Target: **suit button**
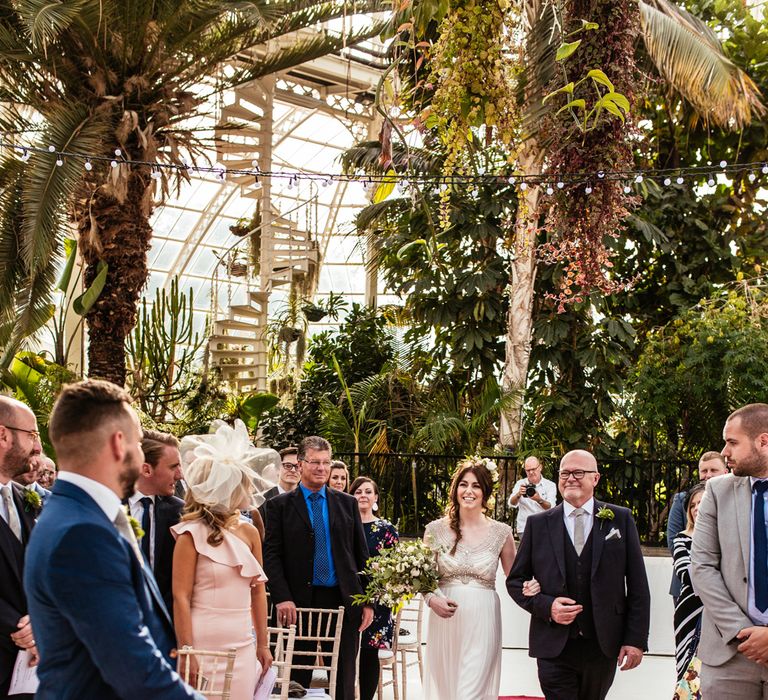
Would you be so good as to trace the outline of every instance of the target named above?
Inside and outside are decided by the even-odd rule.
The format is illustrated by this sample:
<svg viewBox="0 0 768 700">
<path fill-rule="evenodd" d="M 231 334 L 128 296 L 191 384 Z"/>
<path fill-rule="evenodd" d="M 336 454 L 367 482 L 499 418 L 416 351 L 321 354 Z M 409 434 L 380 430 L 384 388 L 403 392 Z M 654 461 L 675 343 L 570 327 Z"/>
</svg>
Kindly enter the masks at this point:
<svg viewBox="0 0 768 700">
<path fill-rule="evenodd" d="M 744 584 L 745 582 L 746 584 L 748 580 L 745 576 L 743 579 Z"/>
</svg>

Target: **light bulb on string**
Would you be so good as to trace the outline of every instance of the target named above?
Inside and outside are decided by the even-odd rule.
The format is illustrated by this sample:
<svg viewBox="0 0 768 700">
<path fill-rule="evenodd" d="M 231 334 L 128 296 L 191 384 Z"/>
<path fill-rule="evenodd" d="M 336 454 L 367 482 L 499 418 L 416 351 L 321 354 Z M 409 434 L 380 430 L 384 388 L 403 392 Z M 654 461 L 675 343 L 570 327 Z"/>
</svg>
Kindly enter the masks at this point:
<svg viewBox="0 0 768 700">
<path fill-rule="evenodd" d="M 557 188 L 559 189 L 563 189 L 565 185 L 566 184 L 562 181 L 558 181 L 557 184 Z"/>
<path fill-rule="evenodd" d="M 160 179 L 161 177 L 161 173 L 159 169 L 160 168 L 152 168 L 151 173 L 151 178 L 156 179 Z"/>
<path fill-rule="evenodd" d="M 118 157 L 120 157 L 122 156 L 122 152 L 120 148 L 116 148 L 114 151 L 114 155 Z"/>
<path fill-rule="evenodd" d="M 551 196 L 554 192 L 554 190 L 551 185 L 548 185 L 546 189 L 546 193 Z"/>
<path fill-rule="evenodd" d="M 623 192 L 626 194 L 628 194 L 631 192 L 631 188 L 629 184 L 625 184 L 623 188 Z"/>
<path fill-rule="evenodd" d="M 711 187 L 715 185 L 715 181 L 711 174 L 707 181 L 707 185 Z"/>
<path fill-rule="evenodd" d="M 750 172 L 748 176 L 749 181 L 752 183 L 754 183 L 757 177 L 755 173 L 754 172 Z"/>
<path fill-rule="evenodd" d="M 761 170 L 761 172 L 764 174 L 768 174 L 768 164 L 764 164 Z"/>
<path fill-rule="evenodd" d="M 115 160 L 111 160 L 110 162 L 110 166 L 113 168 L 117 168 L 118 166 L 118 162 Z"/>
<path fill-rule="evenodd" d="M 64 162 L 63 157 L 59 154 L 56 161 L 56 166 L 60 167 L 63 166 Z"/>
<path fill-rule="evenodd" d="M 84 165 L 84 169 L 87 171 L 92 171 L 93 167 L 92 163 L 91 163 L 90 159 L 86 159 Z"/>
<path fill-rule="evenodd" d="M 31 153 L 28 149 L 24 148 L 21 157 L 22 162 L 28 162 L 31 157 Z"/>
<path fill-rule="evenodd" d="M 667 177 L 663 180 L 663 184 L 666 186 L 670 186 L 672 181 L 671 180 L 669 177 Z"/>
<path fill-rule="evenodd" d="M 597 176 L 601 179 L 605 177 L 605 175 L 604 171 L 600 170 L 602 171 L 598 171 Z"/>
<path fill-rule="evenodd" d="M 721 160 L 719 164 L 720 168 L 724 169 L 728 166 L 727 161 L 723 160 Z"/>
<path fill-rule="evenodd" d="M 642 183 L 644 178 L 643 178 L 642 174 L 637 174 L 637 176 L 635 178 L 635 182 L 639 184 Z"/>
<path fill-rule="evenodd" d="M 587 185 L 584 190 L 584 191 L 586 195 L 590 195 L 593 191 L 593 188 L 589 185 Z"/>
<path fill-rule="evenodd" d="M 524 181 L 520 183 L 519 188 L 523 192 L 527 190 L 528 186 L 527 182 Z"/>
<path fill-rule="evenodd" d="M 678 176 L 676 179 L 676 183 L 680 185 L 681 185 L 684 183 L 684 179 L 682 176 Z"/>
<path fill-rule="evenodd" d="M 48 147 L 48 151 L 52 153 L 53 153 L 56 151 L 56 147 L 52 145 L 49 145 Z"/>
</svg>

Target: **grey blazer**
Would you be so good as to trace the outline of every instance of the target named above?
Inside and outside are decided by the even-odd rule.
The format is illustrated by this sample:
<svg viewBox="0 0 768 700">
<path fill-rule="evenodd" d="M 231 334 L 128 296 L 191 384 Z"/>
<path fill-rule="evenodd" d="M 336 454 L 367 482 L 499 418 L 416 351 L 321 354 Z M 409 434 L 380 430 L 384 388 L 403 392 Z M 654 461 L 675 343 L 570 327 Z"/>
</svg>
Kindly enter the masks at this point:
<svg viewBox="0 0 768 700">
<path fill-rule="evenodd" d="M 702 631 L 698 654 L 704 663 L 713 666 L 722 665 L 736 654 L 738 643 L 735 638 L 739 631 L 754 624 L 748 616 L 748 581 L 750 562 L 751 516 L 752 495 L 750 477 L 739 477 L 729 474 L 708 480 L 705 493 L 700 505 L 694 532 L 691 556 L 691 573 L 694 589 L 704 604 Z"/>
</svg>

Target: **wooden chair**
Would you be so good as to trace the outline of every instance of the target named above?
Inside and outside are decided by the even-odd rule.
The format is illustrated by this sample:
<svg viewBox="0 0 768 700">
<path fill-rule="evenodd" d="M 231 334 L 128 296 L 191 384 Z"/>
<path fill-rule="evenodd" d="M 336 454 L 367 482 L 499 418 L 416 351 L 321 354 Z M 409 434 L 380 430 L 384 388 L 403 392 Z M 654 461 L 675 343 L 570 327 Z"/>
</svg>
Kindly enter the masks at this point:
<svg viewBox="0 0 768 700">
<path fill-rule="evenodd" d="M 216 651 L 196 649 L 189 647 L 184 647 L 177 650 L 178 668 L 183 669 L 182 679 L 207 698 L 215 698 L 219 700 L 230 700 L 233 672 L 237 649 L 233 648 L 226 651 Z M 198 673 L 196 678 L 190 678 L 190 665 L 187 660 L 194 656 L 197 661 L 198 667 Z"/>
<path fill-rule="evenodd" d="M 329 673 L 328 694 L 332 699 L 336 696 L 337 672 L 342 626 L 344 615 L 344 608 L 340 605 L 337 609 L 297 608 L 297 620 L 292 669 L 309 670 L 323 669 Z M 295 648 L 302 642 L 309 643 L 312 647 L 306 651 L 300 651 Z"/>
<path fill-rule="evenodd" d="M 287 700 L 289 691 L 290 677 L 293 662 L 294 648 L 296 633 L 296 626 L 292 624 L 289 628 L 277 627 L 268 627 L 269 642 L 273 657 L 273 667 L 277 669 L 276 687 L 280 688 L 279 700 Z"/>
<path fill-rule="evenodd" d="M 396 616 L 394 625 L 392 650 L 383 650 L 379 653 L 380 673 L 377 700 L 382 700 L 384 687 L 392 685 L 393 689 L 394 700 L 400 700 L 402 687 L 402 700 L 407 700 L 407 669 L 418 664 L 420 677 L 423 683 L 422 635 L 424 603 L 423 596 L 419 595 L 408 606 L 401 609 Z M 388 681 L 383 680 L 384 670 L 391 672 L 391 677 Z M 400 635 L 401 629 L 408 629 L 409 635 Z M 409 662 L 407 654 L 415 655 L 416 659 Z M 402 680 L 398 681 L 398 671 Z"/>
</svg>

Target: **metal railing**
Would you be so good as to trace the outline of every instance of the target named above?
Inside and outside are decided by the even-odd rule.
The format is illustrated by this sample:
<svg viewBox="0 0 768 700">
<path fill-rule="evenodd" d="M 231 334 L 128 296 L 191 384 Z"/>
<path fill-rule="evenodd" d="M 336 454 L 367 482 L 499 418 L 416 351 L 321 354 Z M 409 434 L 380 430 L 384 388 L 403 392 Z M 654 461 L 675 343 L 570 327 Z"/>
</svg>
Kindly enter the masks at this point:
<svg viewBox="0 0 768 700">
<path fill-rule="evenodd" d="M 393 522 L 403 536 L 420 536 L 428 522 L 442 516 L 446 507 L 451 476 L 462 456 L 391 453 L 370 455 L 366 454 L 336 453 L 334 457 L 349 464 L 352 481 L 358 475 L 368 476 L 376 481 L 380 492 L 378 514 Z M 601 478 L 596 491 L 598 498 L 629 508 L 633 513 L 643 544 L 651 546 L 664 545 L 668 508 L 676 492 L 695 483 L 696 462 L 656 459 L 637 455 L 629 458 L 600 461 Z M 500 477 L 496 494 L 495 519 L 514 525 L 516 510 L 507 504 L 516 480 L 524 477 L 522 460 L 512 455 L 486 455 L 499 465 Z M 557 482 L 555 462 L 544 465 L 544 477 Z"/>
</svg>

